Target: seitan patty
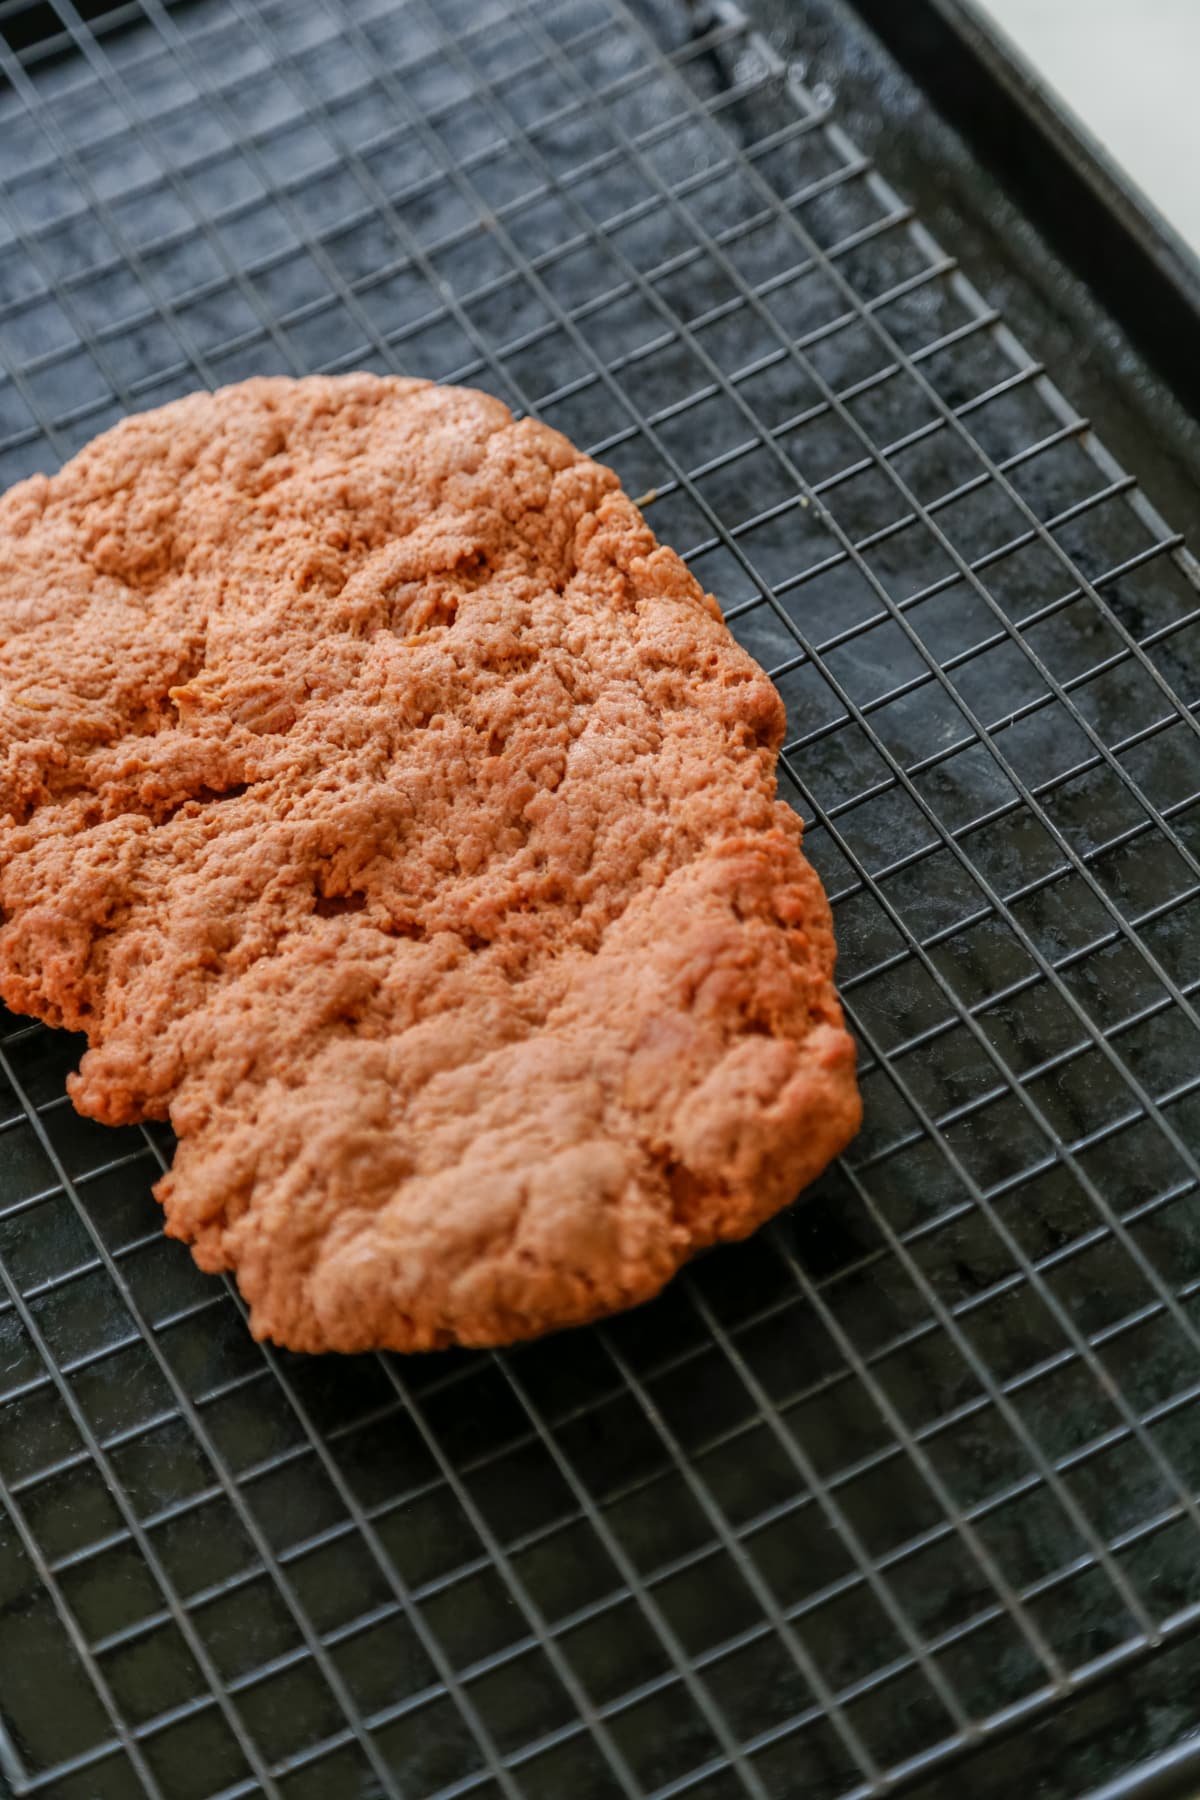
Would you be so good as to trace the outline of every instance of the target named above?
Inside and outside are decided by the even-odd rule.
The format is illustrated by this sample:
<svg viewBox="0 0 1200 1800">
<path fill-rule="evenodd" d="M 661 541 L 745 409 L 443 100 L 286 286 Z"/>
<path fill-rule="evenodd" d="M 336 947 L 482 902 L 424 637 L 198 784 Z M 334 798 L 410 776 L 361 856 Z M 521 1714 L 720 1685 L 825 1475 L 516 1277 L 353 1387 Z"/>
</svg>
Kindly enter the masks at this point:
<svg viewBox="0 0 1200 1800">
<path fill-rule="evenodd" d="M 90 1046 L 69 1088 L 79 1110 L 110 1124 L 168 1117 L 180 1141 L 157 1195 L 203 1269 L 235 1271 L 258 1336 L 310 1352 L 509 1342 L 645 1300 L 699 1247 L 745 1234 L 786 1203 L 844 1147 L 860 1121 L 853 1052 L 834 990 L 831 914 L 774 777 L 784 715 L 777 694 L 676 555 L 659 546 L 612 473 L 484 393 L 358 376 L 250 382 L 124 421 L 52 477 L 27 480 L 0 501 L 0 992 L 14 1009 L 87 1033 Z"/>
</svg>

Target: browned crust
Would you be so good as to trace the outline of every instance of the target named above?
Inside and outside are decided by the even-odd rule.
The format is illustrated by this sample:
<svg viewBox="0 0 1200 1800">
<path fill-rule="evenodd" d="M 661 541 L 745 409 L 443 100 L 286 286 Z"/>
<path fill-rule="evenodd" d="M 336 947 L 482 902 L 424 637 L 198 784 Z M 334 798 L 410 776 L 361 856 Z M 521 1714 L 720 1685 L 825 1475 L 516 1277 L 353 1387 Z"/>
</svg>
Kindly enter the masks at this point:
<svg viewBox="0 0 1200 1800">
<path fill-rule="evenodd" d="M 181 1142 L 158 1189 L 170 1233 L 189 1242 L 203 1269 L 235 1269 L 258 1335 L 303 1350 L 499 1343 L 645 1300 L 700 1246 L 745 1235 L 821 1171 L 859 1125 L 853 1051 L 833 988 L 831 915 L 791 811 L 774 797 L 781 702 L 677 557 L 657 544 L 612 474 L 484 394 L 364 376 L 253 381 L 125 421 L 54 476 L 23 482 L 0 505 L 0 993 L 11 1007 L 87 1033 L 90 1047 L 69 1086 L 78 1109 L 110 1123 L 169 1116 Z"/>
</svg>

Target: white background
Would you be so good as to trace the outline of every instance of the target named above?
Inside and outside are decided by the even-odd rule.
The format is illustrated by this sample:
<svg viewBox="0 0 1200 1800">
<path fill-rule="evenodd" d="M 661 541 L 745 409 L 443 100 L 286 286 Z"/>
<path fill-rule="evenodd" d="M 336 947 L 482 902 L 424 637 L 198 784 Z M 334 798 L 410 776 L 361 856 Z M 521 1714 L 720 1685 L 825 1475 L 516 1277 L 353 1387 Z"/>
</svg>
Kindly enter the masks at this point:
<svg viewBox="0 0 1200 1800">
<path fill-rule="evenodd" d="M 1135 180 L 1195 251 L 1200 252 L 1200 0 L 978 0 L 1107 150 Z"/>
</svg>

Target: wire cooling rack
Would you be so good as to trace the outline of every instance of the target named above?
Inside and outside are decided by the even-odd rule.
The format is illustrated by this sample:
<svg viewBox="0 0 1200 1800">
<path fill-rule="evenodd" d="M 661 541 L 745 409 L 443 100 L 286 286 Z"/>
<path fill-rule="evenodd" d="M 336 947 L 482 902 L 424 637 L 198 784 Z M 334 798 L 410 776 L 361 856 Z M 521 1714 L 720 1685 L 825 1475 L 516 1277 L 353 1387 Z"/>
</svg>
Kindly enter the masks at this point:
<svg viewBox="0 0 1200 1800">
<path fill-rule="evenodd" d="M 163 1239 L 149 1189 L 170 1151 L 155 1132 L 106 1131 L 74 1116 L 62 1092 L 80 1043 L 9 1017 L 0 1025 L 0 1767 L 12 1792 L 78 1799 L 233 1796 L 870 1796 L 912 1787 L 949 1794 L 1009 1753 L 1003 1740 L 1116 1669 L 1149 1664 L 1200 1622 L 1200 807 L 1197 566 L 1135 485 L 838 126 L 831 95 L 807 89 L 730 6 L 704 12 L 663 0 L 146 0 L 111 6 L 0 4 L 0 481 L 51 467 L 125 412 L 253 373 L 372 367 L 477 383 L 550 421 L 614 465 L 780 685 L 791 721 L 780 773 L 836 908 L 842 992 L 860 1045 L 866 1128 L 807 1202 L 747 1246 L 710 1257 L 639 1314 L 509 1354 L 303 1360 L 252 1344 L 236 1296 Z"/>
</svg>

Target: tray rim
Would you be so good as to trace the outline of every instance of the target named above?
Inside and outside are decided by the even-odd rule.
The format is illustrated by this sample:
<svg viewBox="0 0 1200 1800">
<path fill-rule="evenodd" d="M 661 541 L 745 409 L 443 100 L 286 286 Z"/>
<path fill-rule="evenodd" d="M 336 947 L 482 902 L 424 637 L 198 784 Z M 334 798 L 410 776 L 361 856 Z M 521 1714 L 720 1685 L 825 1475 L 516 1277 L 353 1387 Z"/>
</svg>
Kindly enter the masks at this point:
<svg viewBox="0 0 1200 1800">
<path fill-rule="evenodd" d="M 972 146 L 1035 225 L 1094 292 L 1195 418 L 1200 419 L 1200 362 L 1194 347 L 1200 327 L 1200 258 L 1005 32 L 972 0 L 846 0 L 849 7 L 917 83 L 930 103 Z"/>
</svg>

